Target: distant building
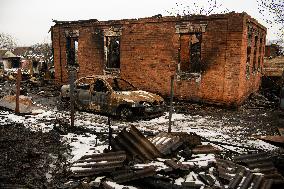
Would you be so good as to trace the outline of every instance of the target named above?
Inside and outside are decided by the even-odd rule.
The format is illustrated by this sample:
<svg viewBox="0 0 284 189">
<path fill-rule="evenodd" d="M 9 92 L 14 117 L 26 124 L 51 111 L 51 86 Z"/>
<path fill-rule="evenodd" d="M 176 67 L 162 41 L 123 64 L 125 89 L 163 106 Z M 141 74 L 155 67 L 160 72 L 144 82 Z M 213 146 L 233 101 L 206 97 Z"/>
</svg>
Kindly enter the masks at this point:
<svg viewBox="0 0 284 189">
<path fill-rule="evenodd" d="M 29 51 L 32 51 L 32 48 L 30 47 L 17 47 L 13 50 L 13 54 L 15 54 L 15 55 L 23 57 L 29 53 Z"/>
<path fill-rule="evenodd" d="M 270 45 L 266 45 L 265 48 L 265 57 L 267 57 L 274 58 L 272 57 L 280 56 L 281 54 L 281 46 L 276 44 L 272 44 Z"/>
<path fill-rule="evenodd" d="M 20 65 L 20 58 L 21 57 L 17 56 L 10 51 L 8 50 L 0 50 L 0 67 L 2 67 L 2 69 L 7 70 L 5 69 L 18 68 Z"/>
<path fill-rule="evenodd" d="M 55 21 L 55 25 L 51 27 L 51 35 L 54 54 L 55 78 L 58 84 L 68 83 L 67 66 L 74 63 L 78 66 L 78 77 L 89 75 L 108 74 L 116 74 L 128 80 L 136 86 L 141 89 L 167 96 L 170 92 L 170 77 L 175 74 L 175 97 L 180 99 L 201 101 L 232 106 L 239 105 L 252 93 L 259 89 L 263 64 L 266 36 L 266 28 L 260 24 L 246 13 L 237 13 L 233 13 L 205 16 L 199 15 L 179 17 L 152 17 L 148 18 L 102 21 L 95 20 L 75 21 Z"/>
<path fill-rule="evenodd" d="M 266 52 L 265 50 L 264 66 L 263 71 L 262 84 L 262 88 L 265 90 L 275 94 L 276 96 L 280 94 L 281 87 L 283 87 L 284 81 L 284 57 L 281 51 L 281 46 L 277 45 L 270 45 L 265 47 Z"/>
</svg>

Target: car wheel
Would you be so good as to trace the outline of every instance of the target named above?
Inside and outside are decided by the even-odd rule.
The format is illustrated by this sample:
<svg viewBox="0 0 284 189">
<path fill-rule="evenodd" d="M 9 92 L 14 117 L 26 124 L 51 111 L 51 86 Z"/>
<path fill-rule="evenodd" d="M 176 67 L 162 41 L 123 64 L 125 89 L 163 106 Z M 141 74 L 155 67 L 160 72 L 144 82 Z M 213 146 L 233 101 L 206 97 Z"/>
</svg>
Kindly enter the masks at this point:
<svg viewBox="0 0 284 189">
<path fill-rule="evenodd" d="M 133 117 L 133 112 L 131 108 L 127 107 L 121 107 L 119 111 L 119 117 L 123 120 L 128 120 Z"/>
</svg>

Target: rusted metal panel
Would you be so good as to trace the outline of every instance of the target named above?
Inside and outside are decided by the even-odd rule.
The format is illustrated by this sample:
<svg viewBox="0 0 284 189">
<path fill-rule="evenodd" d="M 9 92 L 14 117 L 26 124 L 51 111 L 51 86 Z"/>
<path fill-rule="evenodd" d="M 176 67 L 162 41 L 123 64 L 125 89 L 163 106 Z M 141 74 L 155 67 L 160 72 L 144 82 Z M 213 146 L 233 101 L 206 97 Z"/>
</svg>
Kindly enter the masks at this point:
<svg viewBox="0 0 284 189">
<path fill-rule="evenodd" d="M 115 169 L 123 166 L 126 159 L 126 155 L 124 151 L 120 151 L 118 152 L 114 152 L 98 154 L 86 155 L 77 161 L 72 165 L 71 169 L 75 176 L 79 177 L 83 176 L 87 176 L 99 174 L 105 172 L 110 172 L 115 170 Z"/>
<path fill-rule="evenodd" d="M 99 154 L 85 155 L 81 157 L 78 161 L 76 161 L 77 163 L 82 162 L 91 162 L 108 161 L 124 161 L 126 159 L 126 155 L 125 151 L 118 151 L 116 152 L 112 152 Z"/>
<path fill-rule="evenodd" d="M 170 154 L 175 151 L 181 146 L 184 144 L 186 144 L 192 146 L 200 145 L 201 143 L 201 138 L 197 135 L 194 133 L 177 132 L 167 133 L 163 132 L 156 135 L 156 136 L 149 139 L 157 148 L 163 155 L 167 155 Z"/>
<path fill-rule="evenodd" d="M 239 165 L 231 161 L 227 160 L 219 159 L 217 158 L 216 160 L 217 170 L 219 174 L 219 178 L 220 177 L 228 181 L 233 181 L 231 180 L 235 179 L 235 176 L 241 173 L 242 174 L 248 173 L 246 167 Z"/>
<path fill-rule="evenodd" d="M 238 163 L 244 164 L 248 166 L 249 169 L 255 172 L 257 172 L 264 173 L 273 171 L 273 172 L 277 171 L 272 161 L 272 160 L 271 156 L 267 153 L 260 153 L 256 154 L 251 154 L 234 157 L 234 161 Z"/>
<path fill-rule="evenodd" d="M 173 160 L 166 160 L 164 161 L 165 165 L 166 165 L 170 167 L 175 170 L 188 170 L 192 167 L 190 165 L 186 165 L 181 163 L 182 162 L 176 162 Z"/>
<path fill-rule="evenodd" d="M 127 182 L 134 180 L 140 179 L 152 176 L 156 174 L 156 171 L 154 167 L 147 167 L 141 170 L 133 171 L 128 171 L 124 173 L 121 172 L 115 173 L 116 172 L 112 173 L 116 176 L 113 176 L 113 180 L 118 183 L 122 183 Z"/>
<path fill-rule="evenodd" d="M 278 128 L 278 130 L 281 136 L 284 136 L 284 128 Z"/>
<path fill-rule="evenodd" d="M 278 183 L 282 184 L 282 181 L 284 184 L 284 179 L 283 177 L 278 171 L 274 165 L 271 155 L 265 152 L 262 153 L 250 154 L 234 157 L 234 161 L 245 165 L 249 168 L 251 173 L 261 173 L 264 175 L 259 178 L 259 175 L 254 174 L 254 178 L 252 182 L 254 182 L 254 188 L 258 188 L 256 187 L 258 186 L 262 188 L 270 188 L 273 184 L 274 183 Z"/>
<path fill-rule="evenodd" d="M 150 178 L 143 179 L 143 183 L 144 182 L 146 186 L 145 188 L 153 188 L 170 189 L 187 189 L 190 187 L 186 186 L 181 186 L 176 184 L 172 182 L 172 180 L 165 178 L 156 178 L 158 176 L 155 176 L 155 178 L 149 177 Z M 195 187 L 193 188 L 197 188 L 199 187 Z"/>
<path fill-rule="evenodd" d="M 246 189 L 250 187 L 251 185 L 252 179 L 253 181 L 253 175 L 254 177 L 253 173 L 248 173 L 245 178 L 243 182 L 241 187 L 239 188 L 242 189 Z"/>
<path fill-rule="evenodd" d="M 162 154 L 167 155 L 174 151 L 183 144 L 179 136 L 173 136 L 172 134 L 168 133 L 159 133 L 158 135 L 150 139 L 149 139 L 157 148 Z"/>
<path fill-rule="evenodd" d="M 161 157 L 161 154 L 157 148 L 147 139 L 145 137 L 135 126 L 131 126 L 130 130 L 128 131 L 125 129 L 118 134 L 112 141 L 111 139 L 111 145 L 113 149 L 118 150 L 125 150 L 128 154 L 134 158 L 138 158 L 144 162 L 148 160 L 152 160 L 158 157 Z"/>
<path fill-rule="evenodd" d="M 228 181 L 229 181 L 228 187 L 226 188 L 234 189 L 238 188 L 242 189 L 253 188 L 257 189 L 262 187 L 265 183 L 266 179 L 262 174 L 258 173 L 254 173 L 245 167 L 234 163 L 230 161 L 226 160 L 217 159 L 217 169 L 219 176 L 220 177 Z M 259 156 L 254 156 L 257 157 Z"/>
<path fill-rule="evenodd" d="M 257 138 L 273 145 L 280 147 L 284 147 L 284 136 L 259 136 L 261 137 L 257 137 Z"/>
<path fill-rule="evenodd" d="M 243 175 L 239 174 L 237 175 L 236 176 L 233 180 L 231 180 L 228 186 L 228 189 L 234 189 L 238 188 L 239 185 L 243 178 Z"/>
<path fill-rule="evenodd" d="M 203 183 L 207 185 L 212 186 L 215 184 L 215 180 L 211 177 L 211 175 L 203 173 L 202 174 L 200 173 L 199 172 L 198 177 Z"/>
<path fill-rule="evenodd" d="M 245 161 L 243 162 L 253 159 L 262 159 L 263 157 L 267 157 L 268 155 L 268 153 L 266 152 L 260 152 L 262 153 L 249 154 L 237 156 L 236 156 L 232 159 L 237 162 L 241 161 Z"/>
<path fill-rule="evenodd" d="M 220 150 L 216 148 L 211 145 L 199 145 L 197 146 L 192 149 L 192 153 L 195 154 L 204 154 L 215 153 L 213 154 L 217 153 L 220 153 Z"/>
</svg>

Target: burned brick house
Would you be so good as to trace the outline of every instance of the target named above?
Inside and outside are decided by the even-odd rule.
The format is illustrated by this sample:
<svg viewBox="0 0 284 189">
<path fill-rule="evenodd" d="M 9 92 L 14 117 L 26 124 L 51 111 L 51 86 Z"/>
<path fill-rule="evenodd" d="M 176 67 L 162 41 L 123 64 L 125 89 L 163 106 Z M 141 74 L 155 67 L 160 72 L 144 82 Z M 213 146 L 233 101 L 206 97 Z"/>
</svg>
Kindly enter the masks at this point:
<svg viewBox="0 0 284 189">
<path fill-rule="evenodd" d="M 104 21 L 93 20 L 75 21 L 55 21 L 55 25 L 51 27 L 51 33 L 54 56 L 55 74 L 57 84 L 68 83 L 67 60 L 73 59 L 78 65 L 78 77 L 97 74 L 116 74 L 128 80 L 139 88 L 166 96 L 170 94 L 170 77 L 175 74 L 175 96 L 181 99 L 194 100 L 227 105 L 239 105 L 253 92 L 257 91 L 260 84 L 266 37 L 266 28 L 245 13 L 233 13 L 204 16 L 200 15 L 179 17 L 163 17 L 159 16 L 147 18 Z"/>
</svg>

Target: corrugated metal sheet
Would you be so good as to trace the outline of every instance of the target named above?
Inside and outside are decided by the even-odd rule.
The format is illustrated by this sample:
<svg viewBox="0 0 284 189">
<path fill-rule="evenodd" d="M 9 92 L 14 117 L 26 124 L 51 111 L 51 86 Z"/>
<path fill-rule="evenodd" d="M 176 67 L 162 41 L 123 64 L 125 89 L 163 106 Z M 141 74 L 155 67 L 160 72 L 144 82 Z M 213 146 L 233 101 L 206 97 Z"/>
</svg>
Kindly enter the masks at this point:
<svg viewBox="0 0 284 189">
<path fill-rule="evenodd" d="M 192 149 L 192 153 L 195 154 L 207 154 L 212 153 L 216 154 L 214 153 L 218 153 L 222 152 L 220 150 L 216 148 L 211 145 L 199 145 L 197 146 Z"/>
<path fill-rule="evenodd" d="M 131 181 L 148 177 L 152 176 L 156 174 L 156 171 L 154 167 L 145 167 L 144 169 L 140 170 L 132 171 L 134 170 L 129 170 L 124 172 L 120 171 L 116 172 L 113 172 L 113 180 L 118 183 L 123 183 Z"/>
<path fill-rule="evenodd" d="M 165 159 L 164 164 L 170 167 L 174 170 L 190 170 L 188 169 L 192 168 L 192 166 L 184 164 L 180 163 L 182 162 L 177 162 L 173 160 L 166 160 Z"/>
<path fill-rule="evenodd" d="M 87 176 L 99 174 L 105 172 L 110 172 L 115 170 L 116 168 L 121 167 L 124 165 L 124 161 L 126 160 L 126 155 L 124 151 L 120 151 L 116 152 L 112 152 L 99 154 L 86 155 L 77 161 L 72 165 L 71 169 L 75 176 L 79 177 L 83 176 Z"/>
<path fill-rule="evenodd" d="M 122 150 L 126 151 L 129 156 L 130 156 L 132 160 L 134 158 L 139 159 L 144 162 L 148 160 L 152 160 L 156 158 L 161 156 L 161 154 L 157 148 L 147 139 L 145 137 L 135 126 L 131 126 L 130 130 L 128 131 L 125 129 L 118 134 L 115 138 L 111 140 L 111 145 L 114 150 Z"/>
<path fill-rule="evenodd" d="M 275 185 L 280 187 L 283 182 L 283 177 L 279 174 L 272 161 L 271 156 L 267 153 L 263 152 L 263 153 L 245 155 L 234 157 L 234 162 L 226 160 L 217 159 L 217 170 L 220 177 L 228 181 L 229 181 L 228 188 L 233 189 L 238 188 L 243 189 L 248 188 L 252 188 L 256 189 L 259 188 L 268 189 Z"/>
<path fill-rule="evenodd" d="M 256 137 L 259 139 L 266 142 L 279 147 L 284 147 L 284 136 L 259 136 L 261 137 Z"/>
<path fill-rule="evenodd" d="M 237 156 L 233 158 L 234 162 L 242 164 L 247 166 L 252 172 L 257 173 L 263 173 L 266 180 L 270 179 L 274 182 L 279 183 L 284 182 L 284 178 L 283 177 L 278 171 L 273 162 L 272 156 L 269 154 L 265 152 L 262 153 L 252 154 Z"/>
<path fill-rule="evenodd" d="M 239 188 L 241 189 L 252 188 L 257 189 L 265 185 L 265 179 L 263 175 L 254 173 L 250 171 L 250 170 L 243 166 L 239 165 L 227 160 L 217 159 L 217 170 L 220 178 L 227 180 L 229 183 L 227 188 L 231 189 L 235 189 Z"/>
<path fill-rule="evenodd" d="M 194 133 L 177 132 L 167 133 L 163 132 L 156 135 L 156 136 L 149 139 L 157 148 L 163 155 L 168 155 L 175 151 L 181 146 L 184 144 L 188 145 L 189 146 L 194 146 L 199 145 L 201 144 L 201 140 L 200 136 L 199 136 Z"/>
</svg>

